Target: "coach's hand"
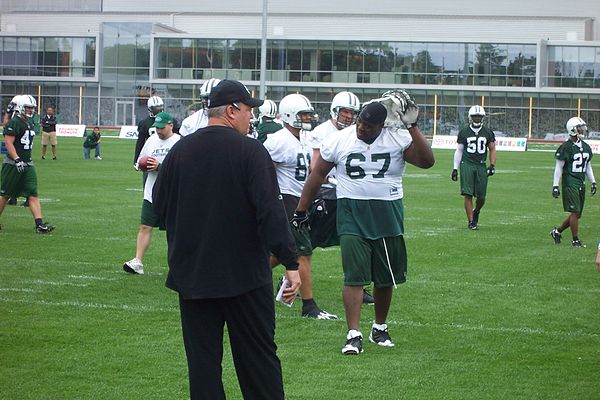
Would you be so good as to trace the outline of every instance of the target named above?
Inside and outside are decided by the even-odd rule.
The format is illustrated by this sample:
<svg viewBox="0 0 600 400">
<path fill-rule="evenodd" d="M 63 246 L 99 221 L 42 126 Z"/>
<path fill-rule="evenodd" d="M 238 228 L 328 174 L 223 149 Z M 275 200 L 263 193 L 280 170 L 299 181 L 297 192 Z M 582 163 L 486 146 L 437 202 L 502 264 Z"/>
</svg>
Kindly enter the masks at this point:
<svg viewBox="0 0 600 400">
<path fill-rule="evenodd" d="M 15 161 L 15 166 L 18 172 L 20 173 L 24 172 L 25 168 L 26 168 L 27 164 L 19 158 L 17 158 L 13 161 Z"/>
<path fill-rule="evenodd" d="M 552 196 L 555 198 L 558 198 L 560 195 L 559 187 L 557 186 L 553 186 L 552 192 Z"/>
<path fill-rule="evenodd" d="M 491 176 L 495 174 L 495 166 L 494 164 L 490 164 L 490 165 L 487 170 L 487 175 L 490 176 Z"/>
<path fill-rule="evenodd" d="M 452 182 L 453 181 L 457 181 L 458 179 L 458 173 L 457 169 L 453 169 L 451 175 Z"/>
<path fill-rule="evenodd" d="M 596 182 L 593 182 L 591 185 L 591 194 L 592 196 L 596 194 L 597 190 L 597 186 Z"/>
<path fill-rule="evenodd" d="M 299 230 L 306 229 L 310 229 L 309 224 L 309 217 L 307 212 L 305 211 L 300 211 L 296 210 L 293 215 L 292 219 L 290 221 L 291 224 L 294 229 Z"/>
</svg>

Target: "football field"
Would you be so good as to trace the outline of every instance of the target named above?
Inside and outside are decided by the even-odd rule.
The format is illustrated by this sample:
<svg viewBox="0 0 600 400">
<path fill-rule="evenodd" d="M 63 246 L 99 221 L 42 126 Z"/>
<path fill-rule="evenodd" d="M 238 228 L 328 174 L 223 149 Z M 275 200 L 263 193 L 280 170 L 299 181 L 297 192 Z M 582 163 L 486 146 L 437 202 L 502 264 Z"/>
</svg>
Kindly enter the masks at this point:
<svg viewBox="0 0 600 400">
<path fill-rule="evenodd" d="M 478 231 L 469 231 L 457 182 L 450 181 L 453 150 L 436 150 L 436 166 L 426 171 L 409 166 L 404 180 L 406 237 L 409 256 L 408 282 L 396 289 L 388 322 L 395 348 L 382 348 L 366 341 L 360 356 L 342 356 L 346 327 L 341 299 L 342 274 L 338 247 L 316 250 L 313 257 L 314 297 L 322 308 L 341 317 L 337 321 L 320 321 L 300 318 L 300 299 L 290 308 L 277 304 L 277 339 L 287 399 L 446 399 L 574 399 L 600 399 L 600 276 L 595 267 L 596 244 L 600 236 L 600 196 L 587 196 L 579 236 L 588 248 L 572 248 L 570 231 L 563 232 L 563 244 L 555 245 L 548 232 L 565 218 L 561 201 L 552 198 L 553 152 L 498 152 L 496 174 L 490 178 L 487 203 L 480 216 Z M 164 287 L 167 269 L 165 233 L 154 230 L 153 241 L 144 260 L 145 276 L 132 276 L 122 271 L 122 263 L 134 257 L 142 197 L 142 175 L 131 167 L 135 141 L 105 138 L 102 144 L 102 161 L 83 159 L 81 138 L 59 138 L 58 160 L 40 160 L 39 138 L 34 148 L 44 220 L 57 226 L 50 235 L 37 235 L 29 209 L 7 205 L 0 223 L 0 399 L 14 400 L 29 399 L 184 399 L 188 397 L 187 368 L 181 335 L 177 295 Z M 227 398 L 241 399 L 227 340 L 223 368 Z M 373 306 L 363 306 L 361 329 L 366 339 L 373 319 Z M 600 180 L 600 157 L 592 159 Z M 276 280 L 283 272 L 281 266 L 273 271 Z"/>
</svg>

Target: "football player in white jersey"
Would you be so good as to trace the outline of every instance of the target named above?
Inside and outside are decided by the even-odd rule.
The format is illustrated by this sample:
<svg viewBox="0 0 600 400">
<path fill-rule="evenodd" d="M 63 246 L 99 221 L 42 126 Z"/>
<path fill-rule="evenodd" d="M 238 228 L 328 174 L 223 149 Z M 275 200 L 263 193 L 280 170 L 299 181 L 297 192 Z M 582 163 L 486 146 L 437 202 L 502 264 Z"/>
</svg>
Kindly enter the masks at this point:
<svg viewBox="0 0 600 400">
<path fill-rule="evenodd" d="M 343 298 L 348 331 L 342 353 L 350 355 L 362 353 L 362 334 L 359 329 L 363 286 L 374 282 L 375 322 L 371 328 L 369 340 L 378 345 L 391 348 L 394 344 L 387 330 L 386 321 L 391 302 L 394 287 L 406 280 L 407 256 L 403 236 L 403 188 L 402 181 L 406 161 L 420 168 L 430 168 L 435 162 L 431 148 L 417 126 L 418 108 L 413 98 L 403 91 L 396 91 L 394 102 L 397 106 L 388 108 L 382 104 L 386 99 L 369 102 L 360 113 L 356 125 L 348 127 L 325 140 L 321 148 L 321 153 L 304 187 L 297 209 L 291 222 L 295 229 L 304 229 L 309 221 L 307 211 L 322 182 L 332 168 L 336 166 L 338 208 L 337 213 L 337 227 L 340 240 L 344 278 Z M 401 120 L 407 129 L 385 126 L 388 118 Z"/>
<path fill-rule="evenodd" d="M 180 136 L 186 136 L 197 131 L 199 129 L 207 126 L 208 122 L 207 110 L 208 108 L 207 104 L 209 95 L 211 91 L 221 80 L 216 78 L 212 78 L 204 82 L 200 89 L 200 95 L 202 107 L 191 115 L 184 119 L 179 130 Z"/>
<path fill-rule="evenodd" d="M 298 94 L 289 94 L 282 99 L 279 106 L 279 111 L 284 124 L 284 128 L 267 136 L 264 146 L 270 154 L 275 166 L 278 182 L 288 216 L 291 220 L 305 182 L 309 174 L 310 160 L 312 149 L 307 140 L 307 131 L 312 130 L 314 121 L 314 109 L 310 102 L 305 96 Z M 300 290 L 303 303 L 302 310 L 302 316 L 326 320 L 331 319 L 337 319 L 337 316 L 320 309 L 313 298 L 311 264 L 312 246 L 308 230 L 300 230 L 292 229 L 298 251 L 299 272 L 302 283 Z M 272 266 L 278 265 L 278 260 L 272 260 Z"/>
</svg>

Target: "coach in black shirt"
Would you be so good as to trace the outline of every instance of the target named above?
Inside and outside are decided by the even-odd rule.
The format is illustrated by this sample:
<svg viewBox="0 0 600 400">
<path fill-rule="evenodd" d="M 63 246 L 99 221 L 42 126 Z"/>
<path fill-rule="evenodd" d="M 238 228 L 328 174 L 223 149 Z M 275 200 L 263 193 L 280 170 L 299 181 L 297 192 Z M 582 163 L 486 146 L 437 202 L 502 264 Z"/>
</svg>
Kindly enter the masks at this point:
<svg viewBox="0 0 600 400">
<path fill-rule="evenodd" d="M 161 166 L 153 195 L 154 209 L 167 231 L 169 269 L 166 286 L 179 293 L 183 336 L 188 362 L 191 399 L 225 399 L 222 378 L 223 327 L 226 323 L 241 391 L 245 399 L 284 399 L 280 361 L 276 354 L 274 301 L 269 254 L 273 253 L 286 266 L 286 276 L 292 285 L 284 293 L 285 300 L 292 301 L 300 285 L 296 250 L 283 205 L 273 164 L 267 152 L 259 141 L 246 137 L 253 109 L 264 101 L 252 98 L 246 87 L 238 81 L 223 80 L 210 92 L 207 127 L 183 138 L 172 148 Z"/>
</svg>

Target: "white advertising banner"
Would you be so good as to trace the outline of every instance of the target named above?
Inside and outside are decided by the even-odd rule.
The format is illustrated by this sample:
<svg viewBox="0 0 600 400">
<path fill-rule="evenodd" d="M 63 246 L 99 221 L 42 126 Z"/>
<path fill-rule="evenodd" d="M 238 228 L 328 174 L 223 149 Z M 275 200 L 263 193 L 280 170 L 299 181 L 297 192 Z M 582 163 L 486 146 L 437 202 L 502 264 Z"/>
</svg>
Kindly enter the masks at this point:
<svg viewBox="0 0 600 400">
<path fill-rule="evenodd" d="M 86 129 L 86 125 L 73 125 L 61 124 L 56 124 L 56 136 L 79 137 L 83 137 Z"/>
<path fill-rule="evenodd" d="M 588 143 L 592 150 L 592 153 L 595 154 L 600 154 L 600 140 L 583 140 L 587 143 Z"/>
<path fill-rule="evenodd" d="M 501 137 L 496 137 L 496 151 L 526 151 L 527 139 L 525 138 Z M 457 136 L 451 135 L 436 135 L 432 137 L 432 148 L 443 149 L 456 149 L 456 144 Z"/>
<path fill-rule="evenodd" d="M 456 149 L 457 143 L 457 136 L 453 135 L 434 135 L 432 138 L 432 148 L 443 149 Z"/>
<path fill-rule="evenodd" d="M 527 138 L 502 137 L 496 137 L 496 151 L 526 151 L 527 142 Z"/>
<path fill-rule="evenodd" d="M 120 135 L 119 133 L 119 138 L 133 139 L 137 139 L 138 135 L 137 126 L 121 126 Z"/>
</svg>

